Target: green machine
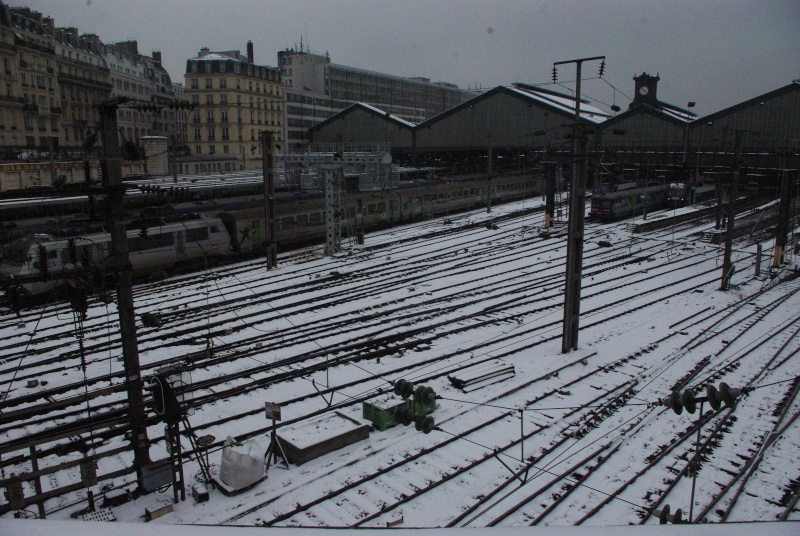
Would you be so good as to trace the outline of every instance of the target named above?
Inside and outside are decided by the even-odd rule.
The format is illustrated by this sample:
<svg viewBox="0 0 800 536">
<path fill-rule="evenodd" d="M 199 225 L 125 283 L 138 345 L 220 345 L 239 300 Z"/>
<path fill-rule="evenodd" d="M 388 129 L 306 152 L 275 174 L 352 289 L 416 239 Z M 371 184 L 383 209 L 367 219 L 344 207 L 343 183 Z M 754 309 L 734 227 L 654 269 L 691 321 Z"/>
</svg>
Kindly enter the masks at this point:
<svg viewBox="0 0 800 536">
<path fill-rule="evenodd" d="M 373 423 L 375 429 L 383 431 L 398 424 L 408 425 L 414 422 L 417 430 L 427 434 L 435 428 L 434 418 L 428 415 L 436 409 L 436 395 L 432 387 L 422 386 L 415 386 L 406 380 L 402 379 L 394 383 L 394 393 L 402 398 L 402 402 L 392 398 L 382 402 L 364 402 L 362 407 L 363 417 Z"/>
</svg>

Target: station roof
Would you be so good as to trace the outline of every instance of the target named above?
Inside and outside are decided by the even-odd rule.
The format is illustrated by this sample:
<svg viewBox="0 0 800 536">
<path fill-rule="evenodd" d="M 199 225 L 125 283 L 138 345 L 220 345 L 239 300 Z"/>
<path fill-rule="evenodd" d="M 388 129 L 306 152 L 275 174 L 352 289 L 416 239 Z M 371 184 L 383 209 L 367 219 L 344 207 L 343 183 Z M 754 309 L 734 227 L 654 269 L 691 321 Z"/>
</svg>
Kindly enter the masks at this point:
<svg viewBox="0 0 800 536">
<path fill-rule="evenodd" d="M 795 91 L 800 92 L 800 79 L 795 79 L 790 84 L 753 98 L 730 107 L 719 111 L 704 117 L 704 121 L 712 121 L 754 106 L 762 104 L 765 101 Z"/>
<path fill-rule="evenodd" d="M 417 128 L 422 128 L 473 106 L 479 102 L 490 99 L 499 94 L 505 94 L 567 117 L 574 117 L 575 100 L 573 96 L 539 87 L 517 83 L 512 86 L 498 86 L 458 105 L 417 125 Z M 592 124 L 598 124 L 608 119 L 611 115 L 591 105 L 588 101 L 581 99 L 580 116 L 582 120 Z"/>
<path fill-rule="evenodd" d="M 308 131 L 316 131 L 337 120 L 357 111 L 363 111 L 394 123 L 403 128 L 412 129 L 417 126 L 413 123 L 405 120 L 388 112 L 366 103 L 359 102 L 351 105 L 339 112 L 319 123 L 311 127 Z"/>
</svg>

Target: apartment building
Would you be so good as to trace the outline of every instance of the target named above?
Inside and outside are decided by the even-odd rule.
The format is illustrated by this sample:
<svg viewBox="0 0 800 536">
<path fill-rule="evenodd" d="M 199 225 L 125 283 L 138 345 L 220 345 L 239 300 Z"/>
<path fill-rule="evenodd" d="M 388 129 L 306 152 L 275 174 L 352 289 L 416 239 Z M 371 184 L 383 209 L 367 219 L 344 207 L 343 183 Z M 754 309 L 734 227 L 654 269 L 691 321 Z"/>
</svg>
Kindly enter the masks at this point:
<svg viewBox="0 0 800 536">
<path fill-rule="evenodd" d="M 188 133 L 188 143 L 193 160 L 201 162 L 198 169 L 204 171 L 226 171 L 238 169 L 254 169 L 262 167 L 262 156 L 259 132 L 263 130 L 272 132 L 273 142 L 282 146 L 284 138 L 284 95 L 279 68 L 254 64 L 253 42 L 248 42 L 246 56 L 238 50 L 214 52 L 205 47 L 200 50 L 197 57 L 187 60 L 185 79 L 185 95 L 195 107 L 189 118 Z M 203 160 L 208 163 L 203 167 Z"/>
</svg>

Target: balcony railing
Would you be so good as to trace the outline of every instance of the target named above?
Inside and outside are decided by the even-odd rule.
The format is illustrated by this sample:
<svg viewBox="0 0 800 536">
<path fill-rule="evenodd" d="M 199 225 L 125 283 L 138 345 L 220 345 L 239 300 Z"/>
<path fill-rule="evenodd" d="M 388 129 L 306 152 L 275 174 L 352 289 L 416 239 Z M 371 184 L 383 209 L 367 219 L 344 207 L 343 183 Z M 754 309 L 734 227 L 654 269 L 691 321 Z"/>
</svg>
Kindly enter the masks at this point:
<svg viewBox="0 0 800 536">
<path fill-rule="evenodd" d="M 63 73 L 59 73 L 58 78 L 60 81 L 76 83 L 108 91 L 110 92 L 113 88 L 113 84 L 94 80 L 80 76 Z"/>
<path fill-rule="evenodd" d="M 19 104 L 24 104 L 24 98 L 22 97 L 6 95 L 0 95 L 0 102 L 7 102 Z"/>
</svg>

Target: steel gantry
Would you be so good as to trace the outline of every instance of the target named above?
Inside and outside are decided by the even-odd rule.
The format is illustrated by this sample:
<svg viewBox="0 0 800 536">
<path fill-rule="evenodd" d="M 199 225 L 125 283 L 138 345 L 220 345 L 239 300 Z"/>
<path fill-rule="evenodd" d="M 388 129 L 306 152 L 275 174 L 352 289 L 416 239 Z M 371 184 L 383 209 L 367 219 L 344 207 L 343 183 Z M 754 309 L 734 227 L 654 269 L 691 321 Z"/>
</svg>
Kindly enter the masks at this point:
<svg viewBox="0 0 800 536">
<path fill-rule="evenodd" d="M 276 160 L 284 166 L 285 177 L 310 177 L 308 188 L 323 189 L 326 203 L 326 238 L 325 255 L 334 255 L 341 252 L 342 230 L 342 222 L 345 215 L 342 200 L 345 190 L 345 175 L 358 176 L 359 191 L 383 190 L 395 186 L 391 171 L 391 158 L 387 144 L 374 144 L 362 147 L 340 145 L 341 148 L 322 146 L 313 146 L 318 151 L 293 155 L 277 155 Z M 298 186 L 301 190 L 304 186 L 301 181 Z"/>
</svg>

